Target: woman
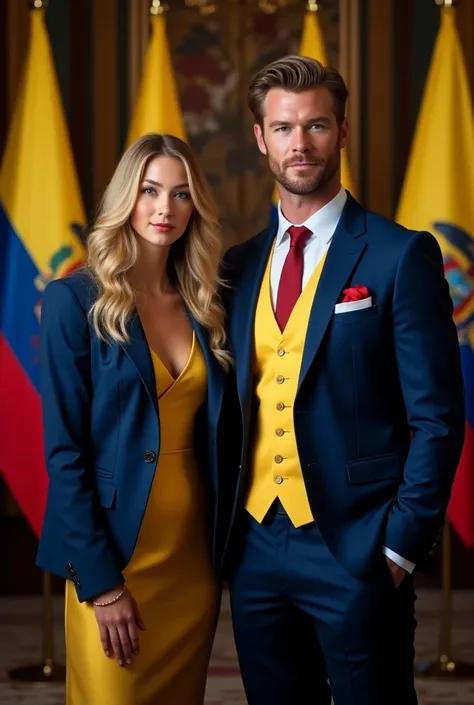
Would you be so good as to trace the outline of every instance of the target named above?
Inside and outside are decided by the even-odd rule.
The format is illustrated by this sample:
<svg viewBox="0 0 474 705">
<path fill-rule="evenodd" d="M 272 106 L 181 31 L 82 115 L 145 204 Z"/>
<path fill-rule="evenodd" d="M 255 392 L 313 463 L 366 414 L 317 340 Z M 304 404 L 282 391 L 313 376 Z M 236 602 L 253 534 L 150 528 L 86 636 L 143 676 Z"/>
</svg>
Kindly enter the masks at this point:
<svg viewBox="0 0 474 705">
<path fill-rule="evenodd" d="M 152 134 L 135 141 L 124 154 L 108 187 L 88 243 L 88 268 L 47 286 L 42 307 L 42 391 L 47 464 L 50 479 L 47 508 L 38 555 L 38 566 L 66 578 L 67 705 L 197 705 L 203 702 L 207 669 L 217 619 L 220 595 L 211 560 L 211 532 L 215 532 L 218 518 L 214 496 L 217 488 L 218 425 L 229 356 L 225 350 L 224 313 L 217 296 L 220 247 L 218 221 L 209 190 L 188 146 L 176 137 Z"/>
</svg>

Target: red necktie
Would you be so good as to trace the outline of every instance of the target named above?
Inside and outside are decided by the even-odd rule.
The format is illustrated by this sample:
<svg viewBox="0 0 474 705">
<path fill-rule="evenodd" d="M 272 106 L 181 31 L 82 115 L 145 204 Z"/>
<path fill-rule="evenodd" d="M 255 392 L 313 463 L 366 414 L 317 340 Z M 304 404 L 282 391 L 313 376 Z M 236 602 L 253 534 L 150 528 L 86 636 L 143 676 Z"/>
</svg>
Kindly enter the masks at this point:
<svg viewBox="0 0 474 705">
<path fill-rule="evenodd" d="M 302 289 L 303 267 L 304 263 L 303 250 L 305 243 L 312 234 L 310 230 L 304 226 L 291 226 L 288 230 L 290 237 L 290 248 L 284 263 L 279 284 L 276 305 L 275 316 L 281 331 L 283 331 L 294 307 L 301 293 Z"/>
</svg>

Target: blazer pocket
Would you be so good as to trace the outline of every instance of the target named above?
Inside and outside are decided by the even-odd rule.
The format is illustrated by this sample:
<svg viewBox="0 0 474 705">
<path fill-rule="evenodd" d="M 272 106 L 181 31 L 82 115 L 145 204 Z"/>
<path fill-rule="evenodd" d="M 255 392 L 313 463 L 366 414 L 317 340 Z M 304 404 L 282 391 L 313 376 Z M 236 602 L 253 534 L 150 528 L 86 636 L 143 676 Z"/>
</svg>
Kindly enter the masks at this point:
<svg viewBox="0 0 474 705">
<path fill-rule="evenodd" d="M 372 318 L 375 318 L 379 316 L 381 310 L 379 305 L 374 305 L 372 306 L 351 311 L 336 313 L 333 316 L 333 322 L 335 325 L 361 321 Z"/>
<path fill-rule="evenodd" d="M 361 310 L 372 307 L 372 297 L 371 296 L 360 300 L 352 301 L 337 303 L 335 306 L 334 313 L 337 314 L 359 310 Z"/>
<path fill-rule="evenodd" d="M 106 480 L 100 476 L 96 476 L 95 480 L 96 484 L 97 492 L 99 500 L 99 504 L 104 508 L 112 508 L 115 500 L 116 494 L 116 487 L 114 483 Z"/>
<path fill-rule="evenodd" d="M 350 484 L 360 484 L 401 478 L 404 472 L 405 458 L 398 454 L 390 454 L 346 462 L 346 471 Z"/>
</svg>

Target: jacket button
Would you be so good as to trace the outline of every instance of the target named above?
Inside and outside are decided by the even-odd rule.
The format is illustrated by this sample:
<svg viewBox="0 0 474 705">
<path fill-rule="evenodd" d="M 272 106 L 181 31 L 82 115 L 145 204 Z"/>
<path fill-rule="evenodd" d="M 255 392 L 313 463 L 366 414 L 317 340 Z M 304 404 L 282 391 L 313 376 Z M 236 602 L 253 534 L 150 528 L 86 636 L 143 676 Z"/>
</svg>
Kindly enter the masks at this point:
<svg viewBox="0 0 474 705">
<path fill-rule="evenodd" d="M 153 451 L 148 450 L 144 452 L 144 459 L 146 463 L 153 463 L 156 459 L 156 453 Z"/>
</svg>

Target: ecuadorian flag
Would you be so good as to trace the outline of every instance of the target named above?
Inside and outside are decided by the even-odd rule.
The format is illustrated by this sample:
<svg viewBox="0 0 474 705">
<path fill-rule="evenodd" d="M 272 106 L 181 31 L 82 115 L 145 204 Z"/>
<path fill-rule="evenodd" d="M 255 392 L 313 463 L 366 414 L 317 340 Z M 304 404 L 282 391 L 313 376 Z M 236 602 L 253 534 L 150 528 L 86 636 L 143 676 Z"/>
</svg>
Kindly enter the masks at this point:
<svg viewBox="0 0 474 705">
<path fill-rule="evenodd" d="M 445 7 L 441 12 L 441 24 L 431 62 L 397 215 L 398 222 L 412 229 L 431 231 L 439 242 L 444 258 L 445 273 L 454 303 L 454 317 L 458 330 L 462 361 L 465 391 L 467 419 L 465 444 L 454 484 L 448 515 L 452 525 L 467 547 L 474 547 L 474 196 L 474 118 L 467 74 L 455 21 L 455 9 Z"/>
<path fill-rule="evenodd" d="M 32 10 L 30 44 L 25 70 L 19 90 L 0 174 L 0 470 L 34 531 L 38 534 L 41 527 L 47 487 L 47 478 L 44 462 L 39 386 L 38 349 L 42 291 L 51 279 L 64 275 L 76 268 L 85 257 L 80 237 L 85 220 L 69 139 L 44 18 L 44 10 Z"/>
<path fill-rule="evenodd" d="M 308 57 L 317 60 L 325 66 L 328 64 L 327 55 L 324 42 L 322 30 L 318 18 L 318 11 L 308 11 L 305 15 L 299 55 Z M 343 187 L 350 191 L 353 196 L 356 196 L 349 166 L 347 153 L 344 148 L 341 153 L 341 180 Z M 279 199 L 278 188 L 275 186 L 272 198 L 272 220 L 277 217 L 277 206 Z"/>
<path fill-rule="evenodd" d="M 174 77 L 166 32 L 166 24 L 163 14 L 152 16 L 151 22 L 152 28 L 151 38 L 147 49 L 136 103 L 127 138 L 127 145 L 145 134 L 153 132 L 171 134 L 185 141 L 185 133 L 176 85 Z"/>
</svg>

